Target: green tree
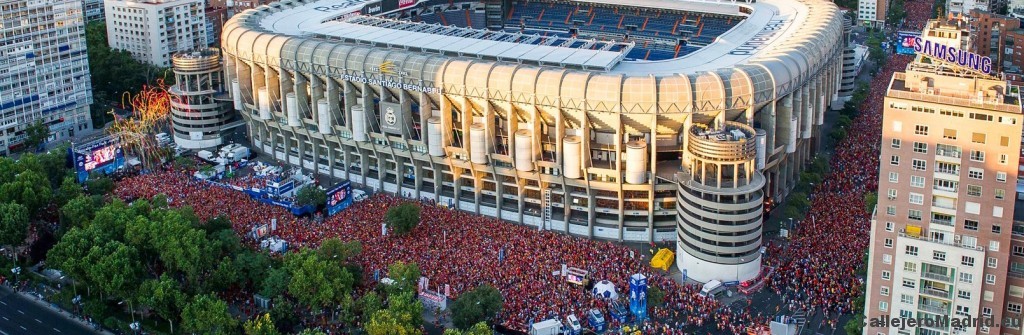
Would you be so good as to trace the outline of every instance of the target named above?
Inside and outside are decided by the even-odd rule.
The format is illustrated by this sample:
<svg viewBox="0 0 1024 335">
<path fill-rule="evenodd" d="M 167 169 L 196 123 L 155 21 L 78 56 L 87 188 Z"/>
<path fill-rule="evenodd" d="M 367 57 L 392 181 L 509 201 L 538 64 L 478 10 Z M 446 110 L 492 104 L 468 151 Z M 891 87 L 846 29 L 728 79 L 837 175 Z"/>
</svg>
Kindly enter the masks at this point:
<svg viewBox="0 0 1024 335">
<path fill-rule="evenodd" d="M 311 205 L 317 207 L 323 206 L 326 202 L 327 198 L 326 191 L 318 187 L 312 185 L 308 185 L 296 191 L 295 201 L 298 206 L 309 206 Z"/>
<path fill-rule="evenodd" d="M 373 314 L 369 322 L 365 326 L 365 330 L 368 335 L 409 335 L 418 334 L 418 329 L 413 328 L 401 321 L 400 317 L 395 315 L 390 310 L 384 309 L 385 310 L 380 310 Z"/>
<path fill-rule="evenodd" d="M 25 128 L 25 136 L 24 143 L 26 148 L 31 151 L 35 151 L 40 145 L 44 143 L 50 135 L 50 129 L 41 119 L 37 119 L 34 123 Z"/>
<path fill-rule="evenodd" d="M 452 317 L 452 321 L 456 328 L 467 329 L 475 324 L 488 321 L 503 309 L 503 299 L 500 292 L 496 289 L 489 285 L 484 284 L 461 295 L 453 304 L 451 308 Z"/>
<path fill-rule="evenodd" d="M 647 294 L 648 304 L 649 308 L 659 307 L 664 303 L 665 293 L 660 287 L 652 285 L 648 287 Z"/>
<path fill-rule="evenodd" d="M 423 321 L 422 317 L 423 309 L 422 303 L 416 298 L 413 292 L 404 292 L 388 296 L 388 305 L 387 310 L 391 312 L 400 321 L 402 325 L 410 329 L 419 329 Z"/>
<path fill-rule="evenodd" d="M 396 233 L 400 235 L 404 235 L 409 233 L 419 224 L 420 220 L 421 208 L 416 203 L 405 203 L 389 208 L 385 215 L 385 221 L 389 226 L 393 228 Z"/>
<path fill-rule="evenodd" d="M 59 269 L 78 282 L 89 284 L 93 283 L 88 275 L 88 270 L 89 264 L 85 259 L 91 249 L 95 246 L 107 242 L 107 236 L 94 229 L 79 227 L 73 227 L 65 234 L 60 239 L 47 253 L 47 262 L 49 267 Z"/>
<path fill-rule="evenodd" d="M 250 250 L 243 250 L 236 254 L 234 260 L 234 266 L 238 272 L 238 278 L 243 286 L 258 288 L 262 287 L 264 280 L 269 272 L 272 265 L 271 260 L 267 254 Z M 272 297 L 282 292 L 276 292 L 277 294 L 268 295 L 267 297 Z"/>
<path fill-rule="evenodd" d="M 132 296 L 139 283 L 141 266 L 137 250 L 119 241 L 112 240 L 90 249 L 84 260 L 87 264 L 86 273 L 91 283 L 95 283 L 99 289 L 108 294 L 127 298 Z"/>
<path fill-rule="evenodd" d="M 230 257 L 224 256 L 214 269 L 209 279 L 204 281 L 205 290 L 217 292 L 227 290 L 240 281 L 239 276 L 239 271 Z"/>
<path fill-rule="evenodd" d="M 5 245 L 20 246 L 25 240 L 27 236 L 29 224 L 29 216 L 28 211 L 23 205 L 15 203 L 0 203 L 0 245 Z"/>
<path fill-rule="evenodd" d="M 18 203 L 24 205 L 32 217 L 40 215 L 45 207 L 49 206 L 52 199 L 52 192 L 49 181 L 37 171 L 27 170 L 19 173 L 15 176 L 14 181 L 0 185 L 0 203 Z"/>
<path fill-rule="evenodd" d="M 168 322 L 172 333 L 174 333 L 174 324 L 180 314 L 181 307 L 185 304 L 185 296 L 181 291 L 177 282 L 171 278 L 166 273 L 155 279 L 150 279 L 143 281 L 139 288 L 138 297 L 140 303 L 150 308 Z"/>
<path fill-rule="evenodd" d="M 296 334 L 299 335 L 328 335 L 322 331 L 313 329 L 305 329 L 300 332 Z"/>
<path fill-rule="evenodd" d="M 168 70 L 146 64 L 134 59 L 129 52 L 109 48 L 106 35 L 106 25 L 102 22 L 94 22 L 86 25 L 86 42 L 90 69 L 102 69 L 102 71 L 93 71 L 91 78 L 92 86 L 94 90 L 93 121 L 99 127 L 111 120 L 111 116 L 107 114 L 111 109 L 112 105 L 121 103 L 125 92 L 137 92 L 146 84 L 155 84 L 156 80 L 162 78 L 166 80 L 168 85 L 172 84 L 173 76 L 166 76 Z"/>
<path fill-rule="evenodd" d="M 291 274 L 291 280 L 288 285 L 288 292 L 302 303 L 306 305 L 322 309 L 341 301 L 344 294 L 348 294 L 351 290 L 354 279 L 348 271 L 320 258 L 317 254 L 309 250 L 305 250 L 287 255 L 285 259 L 285 266 Z"/>
<path fill-rule="evenodd" d="M 388 275 L 390 279 L 394 280 L 394 284 L 386 287 L 389 293 L 402 292 L 415 292 L 419 281 L 422 275 L 417 263 L 407 263 L 402 261 L 398 261 L 388 266 Z"/>
<path fill-rule="evenodd" d="M 194 297 L 192 301 L 184 307 L 181 314 L 182 324 L 185 331 L 196 334 L 210 334 L 214 335 L 227 334 L 233 334 L 237 333 L 237 322 L 229 313 L 227 303 L 214 296 L 205 294 Z"/>
<path fill-rule="evenodd" d="M 375 313 L 383 308 L 383 302 L 378 294 L 374 291 L 370 291 L 359 299 L 357 304 L 360 312 L 362 314 L 364 323 L 369 322 L 371 318 Z"/>
<path fill-rule="evenodd" d="M 863 334 L 865 315 L 857 313 L 844 325 L 844 330 L 847 335 L 859 335 Z"/>
<path fill-rule="evenodd" d="M 77 183 L 74 177 L 69 176 L 64 178 L 56 192 L 54 202 L 59 207 L 66 205 L 71 200 L 83 195 L 84 191 L 81 185 Z"/>
<path fill-rule="evenodd" d="M 274 321 L 280 332 L 289 331 L 293 329 L 298 322 L 297 316 L 295 312 L 295 305 L 288 299 L 283 296 L 277 296 L 273 298 L 273 303 L 270 310 L 271 317 Z"/>
<path fill-rule="evenodd" d="M 291 281 L 291 276 L 288 270 L 283 268 L 276 268 L 268 271 L 268 275 L 264 279 L 259 292 L 263 297 L 275 297 L 281 295 L 286 292 Z"/>
<path fill-rule="evenodd" d="M 864 194 L 864 202 L 867 213 L 871 213 L 874 209 L 877 204 L 878 196 L 876 192 L 868 192 Z"/>
<path fill-rule="evenodd" d="M 85 196 L 80 196 L 70 200 L 59 209 L 60 231 L 64 232 L 73 227 L 82 227 L 92 220 L 98 208 L 93 198 Z"/>
<path fill-rule="evenodd" d="M 110 193 L 114 188 L 114 183 L 112 179 L 106 176 L 101 175 L 96 173 L 92 173 L 89 177 L 85 184 L 87 191 L 92 195 L 104 195 Z"/>
<path fill-rule="evenodd" d="M 277 335 L 281 334 L 276 328 L 268 312 L 253 319 L 246 321 L 243 325 L 245 335 Z"/>
<path fill-rule="evenodd" d="M 335 237 L 324 240 L 320 245 L 317 251 L 321 258 L 343 265 L 348 264 L 351 258 L 356 256 L 362 252 L 362 246 L 359 240 L 344 242 Z"/>
</svg>

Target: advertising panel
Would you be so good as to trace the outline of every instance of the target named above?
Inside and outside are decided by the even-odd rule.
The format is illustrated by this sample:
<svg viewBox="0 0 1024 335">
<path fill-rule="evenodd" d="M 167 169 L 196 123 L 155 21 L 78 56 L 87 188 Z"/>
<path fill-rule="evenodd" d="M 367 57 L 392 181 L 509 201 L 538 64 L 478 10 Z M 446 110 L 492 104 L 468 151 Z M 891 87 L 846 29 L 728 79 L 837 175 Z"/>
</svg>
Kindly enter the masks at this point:
<svg viewBox="0 0 1024 335">
<path fill-rule="evenodd" d="M 385 14 L 390 12 L 415 6 L 420 0 L 382 0 L 382 1 L 370 3 L 363 7 L 362 13 L 366 15 L 374 15 Z"/>
<path fill-rule="evenodd" d="M 401 135 L 403 131 L 405 123 L 405 114 L 401 104 L 390 102 L 379 102 L 380 110 L 380 121 L 381 129 L 384 133 L 388 133 L 396 135 Z"/>
<path fill-rule="evenodd" d="M 334 187 L 327 192 L 327 215 L 329 216 L 335 214 L 348 207 L 352 204 L 351 186 L 350 182 L 346 181 Z"/>
<path fill-rule="evenodd" d="M 914 47 L 915 43 L 915 39 L 921 36 L 921 32 L 898 32 L 897 34 L 896 53 L 906 55 L 914 55 L 915 53 Z"/>
</svg>

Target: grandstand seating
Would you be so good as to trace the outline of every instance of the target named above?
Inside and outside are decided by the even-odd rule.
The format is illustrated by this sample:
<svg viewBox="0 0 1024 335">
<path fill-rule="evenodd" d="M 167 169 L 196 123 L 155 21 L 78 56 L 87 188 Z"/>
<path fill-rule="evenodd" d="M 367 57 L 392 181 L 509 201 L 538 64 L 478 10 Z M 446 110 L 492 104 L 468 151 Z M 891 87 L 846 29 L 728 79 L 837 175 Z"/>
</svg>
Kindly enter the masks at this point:
<svg viewBox="0 0 1024 335">
<path fill-rule="evenodd" d="M 545 1 L 517 0 L 505 19 L 505 31 L 540 36 L 534 39 L 524 39 L 523 43 L 542 44 L 554 37 L 571 38 L 570 29 L 576 29 L 578 38 L 632 42 L 637 45 L 626 55 L 626 59 L 641 60 L 662 60 L 684 56 L 714 42 L 717 37 L 731 29 L 740 22 L 743 18 L 701 13 L 659 10 L 644 10 L 633 7 L 605 7 L 582 4 L 555 3 Z M 452 6 L 407 17 L 412 21 L 444 25 L 482 29 L 486 28 L 486 14 L 482 11 L 455 6 L 453 0 Z M 685 45 L 680 45 L 679 39 L 686 40 Z"/>
</svg>

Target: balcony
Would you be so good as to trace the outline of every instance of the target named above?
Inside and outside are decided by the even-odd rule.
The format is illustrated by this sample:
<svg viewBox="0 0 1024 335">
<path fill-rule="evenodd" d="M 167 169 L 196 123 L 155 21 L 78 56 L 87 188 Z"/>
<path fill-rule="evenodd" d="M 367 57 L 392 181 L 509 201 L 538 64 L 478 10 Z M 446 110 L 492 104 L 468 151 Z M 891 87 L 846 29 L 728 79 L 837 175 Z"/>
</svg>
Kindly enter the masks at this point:
<svg viewBox="0 0 1024 335">
<path fill-rule="evenodd" d="M 933 313 L 945 316 L 949 315 L 950 311 L 948 304 L 944 306 L 940 305 L 922 304 L 918 307 L 922 311 Z"/>
<path fill-rule="evenodd" d="M 931 218 L 930 223 L 934 224 L 938 224 L 948 226 L 953 226 L 953 224 L 952 220 L 946 219 Z"/>
<path fill-rule="evenodd" d="M 940 281 L 950 283 L 952 283 L 952 278 L 949 276 L 932 272 L 922 272 L 921 277 L 927 279 Z"/>
<path fill-rule="evenodd" d="M 951 292 L 932 288 L 924 287 L 920 287 L 919 293 L 928 295 L 948 300 L 952 298 Z"/>
<path fill-rule="evenodd" d="M 984 249 L 976 246 L 971 246 L 960 243 L 951 243 L 941 240 L 936 239 L 932 239 L 928 237 L 922 232 L 920 236 L 906 233 L 906 229 L 900 230 L 899 236 L 924 241 L 936 243 L 944 245 L 952 246 L 966 249 L 980 251 Z"/>
<path fill-rule="evenodd" d="M 956 205 L 947 203 L 933 201 L 931 204 L 934 207 L 945 209 L 954 210 L 956 210 Z M 933 221 L 935 221 L 934 218 Z"/>
</svg>

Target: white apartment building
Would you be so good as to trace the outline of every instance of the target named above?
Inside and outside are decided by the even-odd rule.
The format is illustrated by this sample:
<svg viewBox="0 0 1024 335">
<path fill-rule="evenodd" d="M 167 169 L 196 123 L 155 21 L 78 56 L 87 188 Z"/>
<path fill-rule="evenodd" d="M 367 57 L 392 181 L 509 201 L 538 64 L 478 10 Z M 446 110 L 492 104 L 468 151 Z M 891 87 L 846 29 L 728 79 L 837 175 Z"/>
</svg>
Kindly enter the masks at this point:
<svg viewBox="0 0 1024 335">
<path fill-rule="evenodd" d="M 202 48 L 207 45 L 207 29 L 203 0 L 143 0 L 139 1 L 123 0 L 104 0 L 108 43 L 111 48 L 128 51 L 138 60 L 162 67 L 171 67 L 172 54 Z"/>
<path fill-rule="evenodd" d="M 81 0 L 0 0 L 0 155 L 7 155 L 13 149 L 19 146 L 24 138 L 24 128 L 40 119 L 51 128 L 51 140 L 67 139 L 92 127 L 88 106 L 92 103 L 92 91 L 86 49 L 83 9 Z"/>
<path fill-rule="evenodd" d="M 861 0 L 863 1 L 858 1 L 857 16 L 859 23 L 862 25 L 870 27 L 884 27 L 886 18 L 888 5 L 888 0 Z"/>
<path fill-rule="evenodd" d="M 86 22 L 101 21 L 105 19 L 104 14 L 104 0 L 84 0 L 83 2 L 85 13 L 85 18 Z"/>
</svg>

